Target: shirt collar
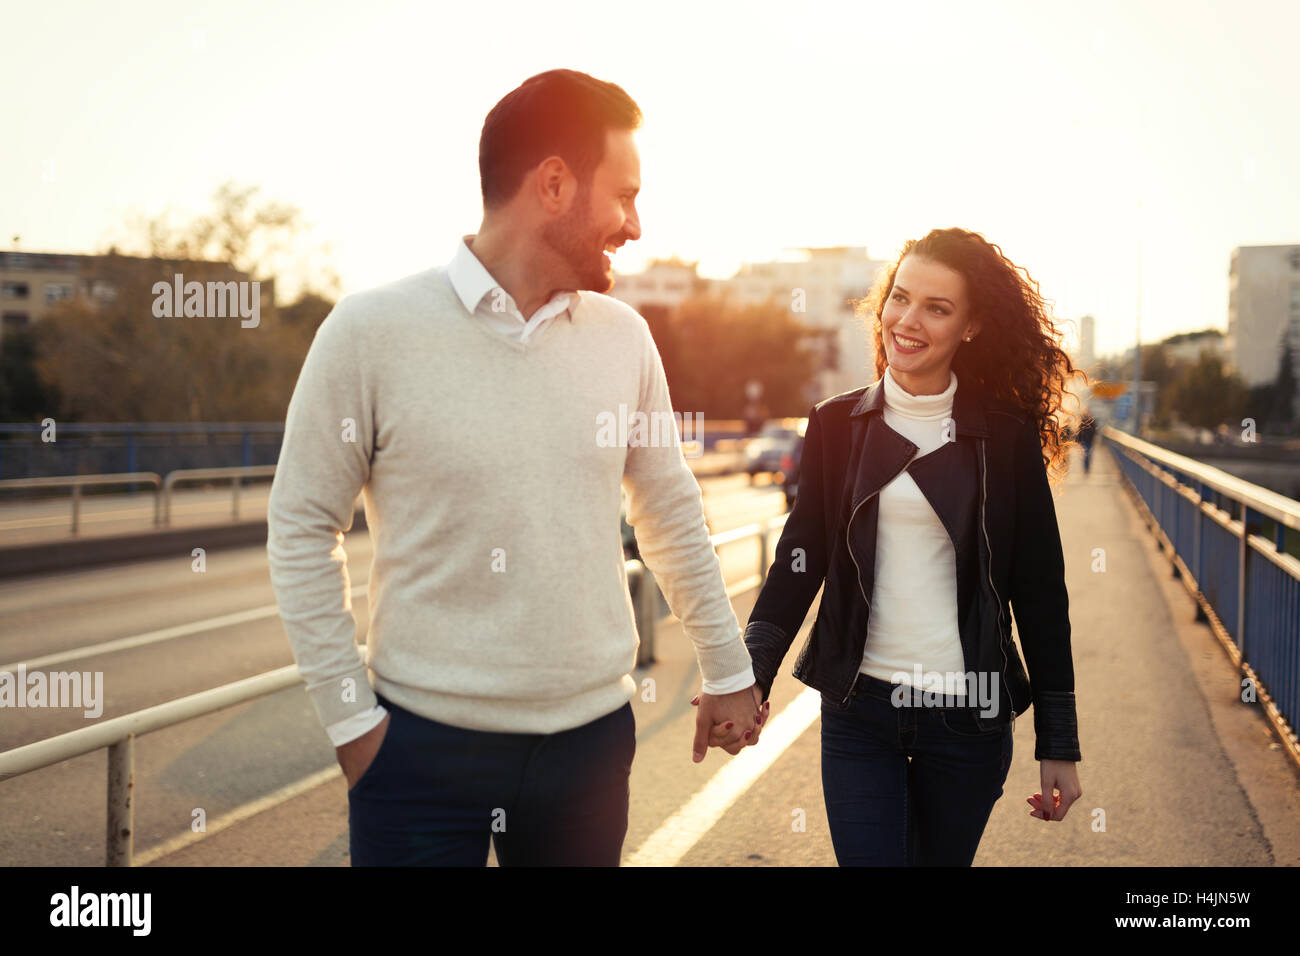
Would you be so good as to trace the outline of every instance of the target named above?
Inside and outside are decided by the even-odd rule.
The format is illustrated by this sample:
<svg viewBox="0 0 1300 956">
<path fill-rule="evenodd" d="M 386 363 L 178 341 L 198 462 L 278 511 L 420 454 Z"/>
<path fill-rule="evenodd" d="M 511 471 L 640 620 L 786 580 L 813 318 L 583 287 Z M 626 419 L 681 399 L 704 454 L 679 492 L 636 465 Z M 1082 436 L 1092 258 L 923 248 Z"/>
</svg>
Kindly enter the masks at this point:
<svg viewBox="0 0 1300 956">
<path fill-rule="evenodd" d="M 484 297 L 500 286 L 469 247 L 474 234 L 462 236 L 455 253 L 447 268 L 449 278 L 454 290 L 467 311 L 473 316 Z M 572 322 L 572 308 L 576 305 L 578 294 L 576 290 L 571 292 L 557 292 L 543 308 L 562 304 Z M 562 309 L 556 308 L 557 313 Z"/>
</svg>

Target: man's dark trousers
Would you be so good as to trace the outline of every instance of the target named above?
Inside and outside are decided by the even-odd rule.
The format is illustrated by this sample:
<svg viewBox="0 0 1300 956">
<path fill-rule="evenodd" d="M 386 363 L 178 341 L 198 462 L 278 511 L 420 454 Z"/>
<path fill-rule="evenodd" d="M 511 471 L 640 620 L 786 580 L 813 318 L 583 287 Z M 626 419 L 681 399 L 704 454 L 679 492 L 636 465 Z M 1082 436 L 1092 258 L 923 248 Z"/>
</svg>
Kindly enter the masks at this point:
<svg viewBox="0 0 1300 956">
<path fill-rule="evenodd" d="M 630 769 L 635 752 L 635 723 L 630 703 L 587 724 L 554 734 L 484 732 L 451 726 L 414 714 L 378 694 L 379 703 L 389 712 L 389 726 L 372 763 L 348 794 L 352 866 L 485 866 L 490 838 L 501 866 L 618 866 L 627 829 Z"/>
</svg>

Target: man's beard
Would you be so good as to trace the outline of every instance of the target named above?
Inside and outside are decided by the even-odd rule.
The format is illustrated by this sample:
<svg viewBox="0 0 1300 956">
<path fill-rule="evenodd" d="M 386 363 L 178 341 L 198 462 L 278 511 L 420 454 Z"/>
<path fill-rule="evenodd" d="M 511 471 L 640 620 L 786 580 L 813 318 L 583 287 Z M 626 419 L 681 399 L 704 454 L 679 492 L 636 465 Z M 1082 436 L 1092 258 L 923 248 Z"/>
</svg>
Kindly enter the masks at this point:
<svg viewBox="0 0 1300 956">
<path fill-rule="evenodd" d="M 542 238 L 568 267 L 573 278 L 575 288 L 603 293 L 612 288 L 612 280 L 605 270 L 604 248 L 606 239 L 595 232 L 590 215 L 590 189 L 579 190 L 571 209 L 560 218 L 547 224 L 542 233 Z"/>
</svg>

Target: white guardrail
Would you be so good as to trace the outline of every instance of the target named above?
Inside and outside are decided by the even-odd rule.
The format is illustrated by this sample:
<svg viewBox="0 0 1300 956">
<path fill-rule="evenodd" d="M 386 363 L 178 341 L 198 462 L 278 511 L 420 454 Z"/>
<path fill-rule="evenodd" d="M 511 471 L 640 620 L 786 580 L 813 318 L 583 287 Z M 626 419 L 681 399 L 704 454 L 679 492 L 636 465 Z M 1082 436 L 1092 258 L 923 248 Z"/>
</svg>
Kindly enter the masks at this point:
<svg viewBox="0 0 1300 956">
<path fill-rule="evenodd" d="M 154 526 L 166 527 L 170 525 L 172 492 L 177 485 L 207 481 L 230 481 L 232 490 L 231 521 L 238 521 L 240 489 L 243 479 L 274 477 L 276 465 L 200 469 L 183 469 L 170 472 L 164 478 L 153 472 L 140 472 L 97 475 L 65 476 L 0 480 L 0 492 L 55 488 L 71 488 L 71 534 L 78 534 L 80 521 L 81 491 L 82 487 L 143 484 L 151 485 L 154 496 Z"/>
</svg>

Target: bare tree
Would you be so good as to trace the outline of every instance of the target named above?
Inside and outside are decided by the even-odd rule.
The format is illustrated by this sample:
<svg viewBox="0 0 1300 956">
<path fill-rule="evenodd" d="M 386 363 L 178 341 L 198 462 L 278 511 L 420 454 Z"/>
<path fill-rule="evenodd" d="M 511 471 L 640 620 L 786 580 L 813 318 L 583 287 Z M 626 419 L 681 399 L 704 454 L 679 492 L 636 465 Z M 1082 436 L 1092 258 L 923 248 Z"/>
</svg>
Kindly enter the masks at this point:
<svg viewBox="0 0 1300 956">
<path fill-rule="evenodd" d="M 338 279 L 331 272 L 323 278 L 324 291 L 306 286 L 297 301 L 283 308 L 262 308 L 257 327 L 244 327 L 239 316 L 184 316 L 176 302 L 171 314 L 157 314 L 158 283 L 171 284 L 178 273 L 186 282 L 276 281 L 276 266 L 292 259 L 302 227 L 299 211 L 282 203 L 253 203 L 256 188 L 224 185 L 215 192 L 212 211 L 180 227 L 161 217 L 139 223 L 139 242 L 147 256 L 125 256 L 113 250 L 96 261 L 93 272 L 84 276 L 92 296 L 67 302 L 36 326 L 37 368 L 43 381 L 61 397 L 59 415 L 66 420 L 119 421 L 246 421 L 283 419 L 296 377 L 317 326 L 331 306 Z"/>
</svg>

